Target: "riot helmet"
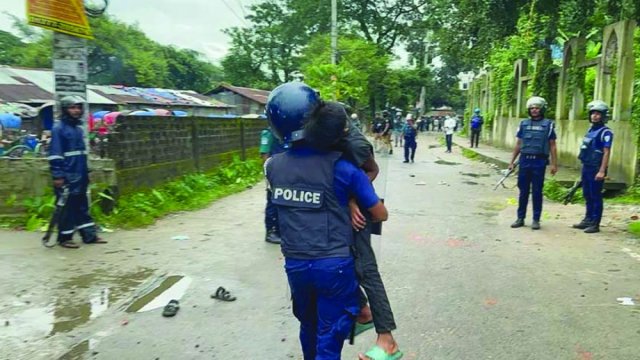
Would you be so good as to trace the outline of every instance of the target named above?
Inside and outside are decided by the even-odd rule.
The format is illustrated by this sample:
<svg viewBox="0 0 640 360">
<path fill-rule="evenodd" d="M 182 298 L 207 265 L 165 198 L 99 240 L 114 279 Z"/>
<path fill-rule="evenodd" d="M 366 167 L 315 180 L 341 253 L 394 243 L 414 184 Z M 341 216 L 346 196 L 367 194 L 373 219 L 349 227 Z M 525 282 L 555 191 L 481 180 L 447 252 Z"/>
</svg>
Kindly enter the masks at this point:
<svg viewBox="0 0 640 360">
<path fill-rule="evenodd" d="M 547 103 L 545 99 L 541 97 L 537 96 L 533 96 L 527 100 L 526 105 L 528 112 L 529 116 L 531 116 L 531 114 L 530 110 L 532 107 L 536 107 L 540 109 L 541 113 L 541 115 L 543 118 L 547 108 Z"/>
<path fill-rule="evenodd" d="M 283 143 L 285 147 L 290 147 L 292 142 L 300 140 L 304 138 L 303 126 L 305 121 L 315 110 L 322 102 L 317 91 L 302 82 L 296 81 L 283 84 L 275 88 L 270 94 L 267 100 L 266 111 L 269 123 L 275 136 Z"/>
<path fill-rule="evenodd" d="M 587 106 L 589 117 L 589 121 L 591 121 L 591 116 L 592 112 L 596 111 L 600 113 L 601 115 L 601 119 L 602 123 L 606 123 L 608 119 L 608 114 L 609 108 L 607 104 L 603 101 L 601 100 L 595 100 L 591 102 L 587 105 Z"/>
</svg>

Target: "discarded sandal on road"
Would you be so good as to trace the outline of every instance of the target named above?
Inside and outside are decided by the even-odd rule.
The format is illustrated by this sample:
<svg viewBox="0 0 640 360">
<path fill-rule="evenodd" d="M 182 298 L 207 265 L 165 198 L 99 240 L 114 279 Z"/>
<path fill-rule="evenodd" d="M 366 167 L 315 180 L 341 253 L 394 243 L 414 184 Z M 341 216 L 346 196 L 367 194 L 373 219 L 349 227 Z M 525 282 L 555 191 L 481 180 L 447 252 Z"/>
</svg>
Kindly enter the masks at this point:
<svg viewBox="0 0 640 360">
<path fill-rule="evenodd" d="M 211 295 L 211 298 L 227 302 L 231 302 L 236 300 L 236 297 L 232 296 L 230 292 L 225 289 L 225 288 L 221 286 L 217 289 L 215 294 Z"/>
<path fill-rule="evenodd" d="M 388 354 L 379 346 L 375 345 L 368 351 L 364 354 L 364 358 L 361 353 L 358 359 L 367 360 L 398 360 L 403 357 L 403 353 L 399 350 L 392 354 Z"/>
<path fill-rule="evenodd" d="M 178 300 L 173 299 L 175 300 L 170 300 L 168 304 L 164 307 L 162 315 L 165 317 L 172 317 L 176 315 L 180 307 L 179 304 Z"/>
</svg>

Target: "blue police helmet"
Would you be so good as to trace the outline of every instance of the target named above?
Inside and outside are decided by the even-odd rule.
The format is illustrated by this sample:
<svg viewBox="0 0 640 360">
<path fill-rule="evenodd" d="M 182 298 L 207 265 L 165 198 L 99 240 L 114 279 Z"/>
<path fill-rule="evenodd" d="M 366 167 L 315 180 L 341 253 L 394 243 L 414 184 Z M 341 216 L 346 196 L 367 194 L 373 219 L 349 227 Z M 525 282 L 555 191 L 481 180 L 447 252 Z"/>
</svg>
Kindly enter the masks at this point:
<svg viewBox="0 0 640 360">
<path fill-rule="evenodd" d="M 296 81 L 283 84 L 275 88 L 270 94 L 267 100 L 266 109 L 268 120 L 274 134 L 280 141 L 284 143 L 285 147 L 289 147 L 291 142 L 297 141 L 303 139 L 303 126 L 305 121 L 321 103 L 321 100 L 318 92 L 302 82 Z"/>
</svg>

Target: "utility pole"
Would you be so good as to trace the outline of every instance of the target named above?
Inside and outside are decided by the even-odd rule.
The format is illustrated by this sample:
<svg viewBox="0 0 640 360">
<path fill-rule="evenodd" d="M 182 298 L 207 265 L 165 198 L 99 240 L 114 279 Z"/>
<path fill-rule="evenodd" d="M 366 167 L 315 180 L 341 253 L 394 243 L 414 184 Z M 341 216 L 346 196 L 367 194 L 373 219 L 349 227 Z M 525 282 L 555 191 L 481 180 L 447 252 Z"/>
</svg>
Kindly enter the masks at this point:
<svg viewBox="0 0 640 360">
<path fill-rule="evenodd" d="M 337 0 L 331 0 L 331 64 L 336 66 L 337 62 L 337 35 L 338 37 L 337 30 Z"/>
</svg>

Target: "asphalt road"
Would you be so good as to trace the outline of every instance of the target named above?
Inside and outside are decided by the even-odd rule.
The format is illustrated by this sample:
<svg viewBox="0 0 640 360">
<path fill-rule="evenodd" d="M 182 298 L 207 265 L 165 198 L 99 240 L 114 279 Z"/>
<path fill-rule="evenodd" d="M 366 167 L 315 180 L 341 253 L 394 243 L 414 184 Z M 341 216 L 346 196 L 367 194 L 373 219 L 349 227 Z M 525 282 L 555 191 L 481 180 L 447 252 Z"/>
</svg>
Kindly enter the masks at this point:
<svg viewBox="0 0 640 360">
<path fill-rule="evenodd" d="M 638 243 L 611 223 L 600 234 L 590 235 L 569 228 L 584 213 L 580 205 L 566 206 L 545 202 L 541 231 L 508 228 L 515 217 L 516 189 L 491 190 L 501 175 L 489 165 L 465 159 L 457 150 L 447 155 L 433 136 L 420 135 L 416 164 L 403 164 L 399 147 L 393 156 L 378 155 L 383 172 L 375 187 L 383 194 L 391 215 L 380 236 L 373 240 L 399 329 L 394 333 L 407 359 L 555 359 L 639 359 L 640 353 L 640 247 Z M 251 190 L 220 200 L 208 208 L 194 212 L 175 214 L 146 229 L 105 234 L 110 244 L 85 246 L 78 250 L 40 247 L 37 234 L 0 231 L 0 359 L 301 359 L 296 320 L 291 313 L 288 289 L 279 247 L 264 243 L 262 220 L 264 189 L 261 183 Z M 168 297 L 180 299 L 181 308 L 174 318 L 164 318 L 150 297 L 139 299 L 158 286 L 168 287 Z M 345 345 L 342 358 L 353 359 L 373 344 L 374 333 L 361 334 L 354 346 Z M 222 302 L 209 297 L 221 285 L 238 297 L 235 302 Z M 155 302 L 163 305 L 166 299 L 161 295 Z M 189 238 L 180 240 L 171 239 L 179 234 Z"/>
</svg>

